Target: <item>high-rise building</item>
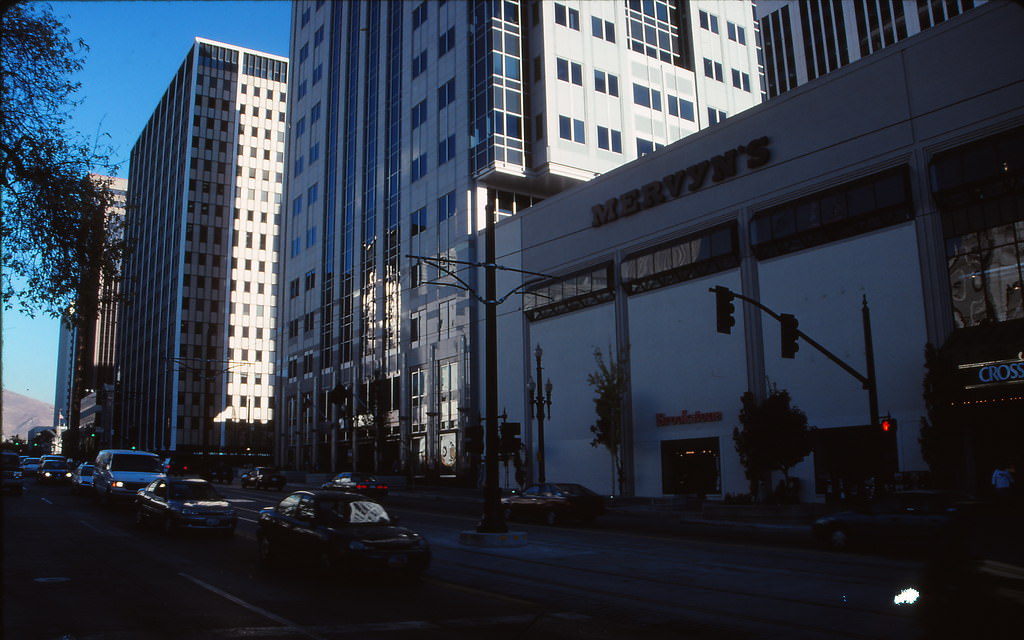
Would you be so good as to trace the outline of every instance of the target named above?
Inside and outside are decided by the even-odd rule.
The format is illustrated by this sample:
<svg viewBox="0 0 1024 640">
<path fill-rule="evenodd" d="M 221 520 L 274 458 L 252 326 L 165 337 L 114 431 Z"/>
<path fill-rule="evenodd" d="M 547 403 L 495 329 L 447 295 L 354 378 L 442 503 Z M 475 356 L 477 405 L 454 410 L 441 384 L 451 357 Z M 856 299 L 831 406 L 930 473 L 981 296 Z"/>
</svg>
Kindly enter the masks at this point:
<svg viewBox="0 0 1024 640">
<path fill-rule="evenodd" d="M 774 97 L 827 73 L 849 64 L 951 18 L 988 0 L 769 0 L 758 2 L 756 11 L 762 39 L 765 89 L 769 98 Z"/>
<path fill-rule="evenodd" d="M 100 281 L 87 284 L 91 290 L 80 292 L 79 304 L 95 305 L 96 311 L 95 317 L 83 319 L 78 327 L 62 321 L 60 329 L 53 423 L 58 435 L 67 427 L 89 430 L 89 434 L 102 442 L 109 437 L 112 419 L 112 407 L 108 393 L 114 381 L 117 329 L 116 321 L 119 292 L 119 282 Z M 92 174 L 91 179 L 104 185 L 114 198 L 108 211 L 106 227 L 111 234 L 123 234 L 128 179 Z M 90 302 L 81 301 L 81 296 L 89 296 Z"/>
<path fill-rule="evenodd" d="M 480 374 L 472 346 L 478 339 L 476 296 L 484 294 L 471 266 L 483 257 L 475 235 L 490 208 L 501 218 L 718 122 L 762 101 L 756 27 L 750 2 L 663 0 L 597 1 L 403 2 L 309 0 L 293 3 L 287 199 L 282 217 L 282 286 L 278 352 L 280 462 L 304 468 L 354 468 L 445 475 L 471 474 L 465 430 L 482 422 L 482 394 L 474 383 Z M 509 298 L 508 311 L 521 305 L 517 297 Z"/>
<path fill-rule="evenodd" d="M 120 415 L 113 443 L 160 451 L 269 450 L 274 407 L 274 369 L 279 211 L 283 195 L 288 62 L 287 58 L 197 38 L 131 151 L 127 231 L 134 248 L 126 263 L 123 302 L 118 320 L 122 337 L 115 391 Z"/>
</svg>

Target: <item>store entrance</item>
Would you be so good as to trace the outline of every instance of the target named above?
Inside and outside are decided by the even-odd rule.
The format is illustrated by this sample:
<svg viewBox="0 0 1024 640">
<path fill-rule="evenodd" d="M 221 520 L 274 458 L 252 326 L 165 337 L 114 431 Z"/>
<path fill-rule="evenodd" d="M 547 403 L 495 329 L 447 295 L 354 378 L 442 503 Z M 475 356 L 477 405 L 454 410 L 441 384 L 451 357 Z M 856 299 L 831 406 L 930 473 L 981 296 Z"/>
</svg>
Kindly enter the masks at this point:
<svg viewBox="0 0 1024 640">
<path fill-rule="evenodd" d="M 716 437 L 665 441 L 661 442 L 661 452 L 663 493 L 693 495 L 700 497 L 721 492 L 719 449 L 719 439 Z"/>
</svg>

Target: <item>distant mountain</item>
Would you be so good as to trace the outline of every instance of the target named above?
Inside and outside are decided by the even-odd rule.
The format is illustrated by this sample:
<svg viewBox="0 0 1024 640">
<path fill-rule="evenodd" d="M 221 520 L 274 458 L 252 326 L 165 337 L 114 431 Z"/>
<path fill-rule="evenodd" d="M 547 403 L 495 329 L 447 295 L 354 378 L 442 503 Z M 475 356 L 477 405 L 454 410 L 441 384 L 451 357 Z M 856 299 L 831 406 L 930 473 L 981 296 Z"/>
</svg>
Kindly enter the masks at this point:
<svg viewBox="0 0 1024 640">
<path fill-rule="evenodd" d="M 27 439 L 27 433 L 31 428 L 39 426 L 52 426 L 54 409 L 53 405 L 3 389 L 3 400 L 2 431 L 4 440 L 18 435 L 23 439 Z"/>
</svg>

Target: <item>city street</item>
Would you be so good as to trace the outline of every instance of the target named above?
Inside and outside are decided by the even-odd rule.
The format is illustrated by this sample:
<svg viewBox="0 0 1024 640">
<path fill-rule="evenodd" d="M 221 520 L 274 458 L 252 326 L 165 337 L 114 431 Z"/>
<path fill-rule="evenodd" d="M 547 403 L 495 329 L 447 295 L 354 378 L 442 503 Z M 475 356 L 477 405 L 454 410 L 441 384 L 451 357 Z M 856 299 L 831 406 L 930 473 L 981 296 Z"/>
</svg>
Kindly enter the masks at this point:
<svg viewBox="0 0 1024 640">
<path fill-rule="evenodd" d="M 895 594 L 913 585 L 922 565 L 914 560 L 830 552 L 809 548 L 690 538 L 667 532 L 632 532 L 615 525 L 549 527 L 516 522 L 511 528 L 529 532 L 528 547 L 487 550 L 458 544 L 459 531 L 473 528 L 478 517 L 396 499 L 391 513 L 430 539 L 434 554 L 432 567 L 418 584 L 319 576 L 312 569 L 297 567 L 264 568 L 256 562 L 255 523 L 259 507 L 272 505 L 288 494 L 219 486 L 239 510 L 242 518 L 234 538 L 173 534 L 136 526 L 131 508 L 99 508 L 90 498 L 70 496 L 67 487 L 40 486 L 30 481 L 23 496 L 3 497 L 4 637 L 24 639 L 277 638 L 687 638 L 914 638 L 912 610 L 892 604 Z"/>
</svg>

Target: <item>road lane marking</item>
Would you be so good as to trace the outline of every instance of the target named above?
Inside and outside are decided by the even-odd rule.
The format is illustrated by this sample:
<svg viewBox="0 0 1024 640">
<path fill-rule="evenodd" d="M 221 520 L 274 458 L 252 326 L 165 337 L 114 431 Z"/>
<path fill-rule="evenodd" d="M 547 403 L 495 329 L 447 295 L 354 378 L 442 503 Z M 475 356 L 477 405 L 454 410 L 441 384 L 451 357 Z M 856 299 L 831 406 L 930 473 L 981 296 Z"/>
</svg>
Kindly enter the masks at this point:
<svg viewBox="0 0 1024 640">
<path fill-rule="evenodd" d="M 245 601 L 216 587 L 190 575 L 183 573 L 177 574 L 212 592 L 234 603 L 275 622 L 287 628 L 294 633 L 299 633 L 310 638 L 317 640 L 327 640 L 321 636 L 307 631 L 298 625 L 282 617 Z"/>
<path fill-rule="evenodd" d="M 256 520 L 239 516 L 238 519 L 253 523 L 258 523 L 258 520 Z"/>
<path fill-rule="evenodd" d="M 51 505 L 53 504 L 49 499 L 45 498 L 41 498 L 41 502 L 42 500 L 43 502 Z"/>
</svg>

